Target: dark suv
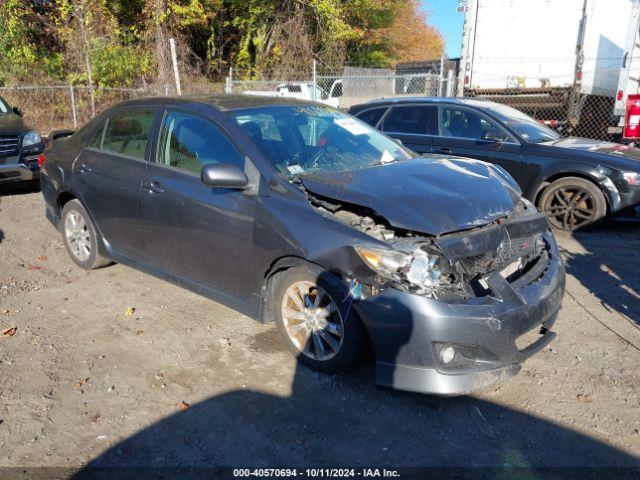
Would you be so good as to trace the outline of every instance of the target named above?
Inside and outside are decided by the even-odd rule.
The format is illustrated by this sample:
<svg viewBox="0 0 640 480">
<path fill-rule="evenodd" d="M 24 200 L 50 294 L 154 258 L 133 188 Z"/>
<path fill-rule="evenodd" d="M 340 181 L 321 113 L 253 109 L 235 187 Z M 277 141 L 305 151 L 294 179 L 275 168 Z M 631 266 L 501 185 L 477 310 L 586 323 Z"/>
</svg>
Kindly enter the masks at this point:
<svg viewBox="0 0 640 480">
<path fill-rule="evenodd" d="M 0 97 L 0 184 L 7 182 L 22 181 L 29 182 L 32 188 L 38 187 L 40 169 L 44 161 L 44 145 L 43 140 L 39 133 L 25 125 L 22 116 L 22 112 L 16 107 L 11 108 L 5 100 Z"/>
</svg>

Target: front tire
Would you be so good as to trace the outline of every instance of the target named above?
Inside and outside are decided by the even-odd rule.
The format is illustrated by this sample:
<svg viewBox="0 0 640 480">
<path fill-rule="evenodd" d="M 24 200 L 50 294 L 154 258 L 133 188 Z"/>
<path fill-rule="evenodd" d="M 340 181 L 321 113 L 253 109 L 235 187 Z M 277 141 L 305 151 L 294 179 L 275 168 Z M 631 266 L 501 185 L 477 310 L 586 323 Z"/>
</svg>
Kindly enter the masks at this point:
<svg viewBox="0 0 640 480">
<path fill-rule="evenodd" d="M 604 195 L 598 186 L 588 180 L 577 177 L 566 177 L 555 181 L 547 186 L 540 197 L 539 206 L 540 210 L 547 215 L 551 227 L 558 230 L 572 231 L 597 228 L 607 214 L 607 205 Z"/>
<path fill-rule="evenodd" d="M 366 351 L 366 333 L 360 320 L 353 309 L 347 287 L 341 279 L 316 266 L 306 265 L 289 269 L 276 275 L 271 282 L 269 305 L 282 339 L 289 350 L 299 361 L 312 369 L 326 373 L 341 373 L 349 370 L 364 358 Z"/>
<path fill-rule="evenodd" d="M 78 200 L 74 199 L 66 203 L 62 209 L 61 218 L 61 228 L 64 242 L 68 253 L 72 260 L 80 267 L 87 270 L 99 268 L 108 265 L 111 261 L 99 254 L 98 245 L 98 235 L 96 230 L 92 223 L 86 210 Z"/>
</svg>

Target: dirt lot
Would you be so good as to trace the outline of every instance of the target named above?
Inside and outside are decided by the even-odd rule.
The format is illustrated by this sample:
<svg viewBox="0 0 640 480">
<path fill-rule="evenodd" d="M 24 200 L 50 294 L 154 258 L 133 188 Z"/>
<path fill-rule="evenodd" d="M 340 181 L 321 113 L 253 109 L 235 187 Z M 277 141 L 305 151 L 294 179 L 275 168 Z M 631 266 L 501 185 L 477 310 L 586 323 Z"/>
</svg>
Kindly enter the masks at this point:
<svg viewBox="0 0 640 480">
<path fill-rule="evenodd" d="M 323 376 L 299 367 L 280 344 L 273 325 L 261 325 L 214 302 L 119 264 L 87 273 L 71 264 L 59 235 L 45 219 L 42 196 L 16 187 L 2 187 L 0 201 L 0 330 L 17 327 L 14 335 L 0 338 L 0 467 L 33 466 L 79 467 L 89 464 L 119 466 L 371 466 L 597 467 L 640 466 L 640 227 L 626 224 L 610 225 L 594 233 L 559 238 L 568 267 L 568 289 L 557 326 L 558 338 L 546 349 L 528 362 L 519 376 L 506 383 L 466 397 L 447 399 L 380 389 L 373 386 L 371 364 L 345 376 Z"/>
</svg>

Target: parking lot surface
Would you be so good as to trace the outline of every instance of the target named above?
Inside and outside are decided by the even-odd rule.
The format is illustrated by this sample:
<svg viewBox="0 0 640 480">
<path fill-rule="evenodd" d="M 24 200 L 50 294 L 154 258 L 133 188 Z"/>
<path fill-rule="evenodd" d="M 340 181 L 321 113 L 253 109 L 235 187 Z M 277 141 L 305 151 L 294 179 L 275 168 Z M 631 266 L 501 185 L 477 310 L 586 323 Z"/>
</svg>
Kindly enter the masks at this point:
<svg viewBox="0 0 640 480">
<path fill-rule="evenodd" d="M 0 467 L 23 466 L 81 467 L 85 465 L 136 466 L 384 466 L 640 467 L 640 226 L 613 222 L 595 232 L 559 237 L 568 272 L 567 291 L 555 330 L 559 334 L 551 346 L 527 362 L 520 375 L 506 383 L 459 398 L 440 398 L 375 388 L 371 361 L 348 375 L 326 376 L 298 366 L 281 344 L 274 325 L 262 325 L 212 301 L 119 264 L 86 273 L 74 266 L 68 257 L 59 233 L 45 220 L 42 196 L 15 185 L 0 190 L 0 330 L 6 333 L 0 337 Z"/>
</svg>

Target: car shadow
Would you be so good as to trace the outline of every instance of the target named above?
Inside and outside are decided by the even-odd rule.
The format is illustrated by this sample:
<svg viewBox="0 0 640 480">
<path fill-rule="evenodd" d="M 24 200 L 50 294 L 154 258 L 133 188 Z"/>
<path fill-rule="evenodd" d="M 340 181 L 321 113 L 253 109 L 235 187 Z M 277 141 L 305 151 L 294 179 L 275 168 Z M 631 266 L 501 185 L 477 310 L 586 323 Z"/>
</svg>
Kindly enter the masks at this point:
<svg viewBox="0 0 640 480">
<path fill-rule="evenodd" d="M 3 230 L 0 227 L 0 242 L 1 244 L 4 239 L 5 237 Z M 1 200 L 0 202 L 0 212 L 2 207 L 1 204 Z"/>
<path fill-rule="evenodd" d="M 563 252 L 568 273 L 575 277 L 609 310 L 614 310 L 631 320 L 635 325 L 640 325 L 640 222 L 630 222 L 610 221 L 595 231 L 574 233 L 574 238 L 582 248 L 583 252 Z"/>
<path fill-rule="evenodd" d="M 20 195 L 38 192 L 40 191 L 39 186 L 36 188 L 30 184 L 26 182 L 12 182 L 0 184 L 0 197 L 7 196 Z"/>
<path fill-rule="evenodd" d="M 299 475 L 312 467 L 352 467 L 405 468 L 401 478 L 423 478 L 429 473 L 416 468 L 435 468 L 439 478 L 563 478 L 633 478 L 640 474 L 640 460 L 589 436 L 515 409 L 469 396 L 442 398 L 377 388 L 372 384 L 373 368 L 369 363 L 346 375 L 325 375 L 314 372 L 298 364 L 292 382 L 290 396 L 280 396 L 258 391 L 242 389 L 211 397 L 165 418 L 117 443 L 89 463 L 73 477 L 77 480 L 92 478 L 180 478 L 189 479 L 233 477 L 232 468 L 270 468 L 297 467 Z M 397 359 L 412 333 L 409 329 L 395 346 Z"/>
</svg>

